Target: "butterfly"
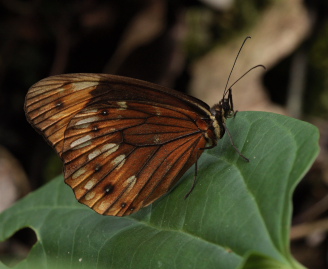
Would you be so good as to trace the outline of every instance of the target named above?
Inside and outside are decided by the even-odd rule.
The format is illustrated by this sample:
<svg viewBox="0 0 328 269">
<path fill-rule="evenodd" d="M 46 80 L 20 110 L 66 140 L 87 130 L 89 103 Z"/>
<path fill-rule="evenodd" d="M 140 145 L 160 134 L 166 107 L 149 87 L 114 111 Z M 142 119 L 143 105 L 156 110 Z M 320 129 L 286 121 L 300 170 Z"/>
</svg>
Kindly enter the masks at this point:
<svg viewBox="0 0 328 269">
<path fill-rule="evenodd" d="M 193 165 L 205 150 L 214 147 L 226 132 L 226 119 L 235 116 L 231 87 L 225 90 L 222 100 L 211 108 L 201 100 L 174 90 L 141 80 L 107 74 L 92 74 L 79 73 L 58 75 L 46 78 L 33 85 L 28 91 L 25 102 L 25 110 L 28 121 L 45 139 L 56 151 L 64 163 L 64 180 L 74 191 L 77 200 L 103 215 L 123 216 L 131 214 L 149 205 L 171 190 L 184 173 Z M 246 158 L 238 151 L 242 157 Z"/>
</svg>

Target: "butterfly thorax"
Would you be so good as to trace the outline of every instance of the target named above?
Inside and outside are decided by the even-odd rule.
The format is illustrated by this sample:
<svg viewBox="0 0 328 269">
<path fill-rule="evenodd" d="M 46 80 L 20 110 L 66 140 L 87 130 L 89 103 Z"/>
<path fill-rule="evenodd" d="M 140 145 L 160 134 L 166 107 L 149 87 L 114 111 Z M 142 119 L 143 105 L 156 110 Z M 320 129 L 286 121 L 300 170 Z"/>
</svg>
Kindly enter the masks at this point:
<svg viewBox="0 0 328 269">
<path fill-rule="evenodd" d="M 228 118 L 232 117 L 235 113 L 233 109 L 233 105 L 231 92 L 229 90 L 229 93 L 228 98 L 222 98 L 222 99 L 219 103 L 214 105 L 211 109 L 211 112 L 213 116 L 213 125 L 215 133 L 217 137 L 217 139 L 221 139 L 225 133 L 225 126 L 224 126 L 227 119 Z"/>
<path fill-rule="evenodd" d="M 212 117 L 211 117 L 213 121 L 212 125 L 214 129 L 217 139 L 218 140 L 222 138 L 225 132 L 225 129 L 223 123 L 225 123 L 226 120 L 222 112 L 223 112 L 222 109 L 220 102 L 219 104 L 215 104 L 211 109 Z"/>
</svg>

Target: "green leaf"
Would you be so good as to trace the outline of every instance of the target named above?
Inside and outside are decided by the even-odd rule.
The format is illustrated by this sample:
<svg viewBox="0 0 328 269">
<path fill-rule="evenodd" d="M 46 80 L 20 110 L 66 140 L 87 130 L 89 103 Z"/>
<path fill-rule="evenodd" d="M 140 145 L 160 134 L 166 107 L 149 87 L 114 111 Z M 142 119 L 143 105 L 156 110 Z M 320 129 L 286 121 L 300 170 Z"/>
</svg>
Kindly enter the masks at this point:
<svg viewBox="0 0 328 269">
<path fill-rule="evenodd" d="M 38 241 L 26 259 L 13 268 L 180 268 L 213 268 L 217 269 L 244 268 L 275 268 L 303 268 L 291 256 L 289 248 L 289 234 L 292 208 L 291 199 L 294 188 L 310 167 L 318 153 L 318 130 L 308 123 L 284 116 L 270 113 L 258 112 L 239 112 L 235 119 L 228 120 L 228 126 L 235 142 L 243 154 L 250 159 L 249 164 L 239 156 L 231 145 L 227 134 L 219 141 L 219 145 L 203 154 L 198 164 L 198 180 L 195 189 L 187 199 L 183 198 L 191 187 L 194 175 L 194 166 L 189 170 L 175 189 L 159 201 L 129 217 L 120 217 L 102 216 L 76 201 L 71 190 L 60 177 L 21 200 L 11 208 L 0 215 L 0 240 L 4 240 L 23 227 L 30 227 L 36 232 Z"/>
<path fill-rule="evenodd" d="M 270 269 L 288 269 L 292 268 L 291 266 L 287 264 L 284 264 L 267 256 L 257 253 L 253 253 L 246 258 L 244 262 L 240 268 L 243 269 L 263 269 L 261 268 Z M 303 267 L 299 265 L 297 265 L 294 268 L 297 268 L 301 269 L 305 267 Z"/>
</svg>

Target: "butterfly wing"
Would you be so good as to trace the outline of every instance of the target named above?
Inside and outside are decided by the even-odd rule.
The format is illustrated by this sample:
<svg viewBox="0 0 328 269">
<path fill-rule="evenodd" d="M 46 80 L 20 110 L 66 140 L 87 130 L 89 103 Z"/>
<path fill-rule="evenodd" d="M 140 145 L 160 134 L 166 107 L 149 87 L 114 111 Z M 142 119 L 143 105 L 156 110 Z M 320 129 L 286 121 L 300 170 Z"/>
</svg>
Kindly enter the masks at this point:
<svg viewBox="0 0 328 269">
<path fill-rule="evenodd" d="M 199 100 L 172 90 L 150 83 L 132 79 L 109 75 L 95 74 L 73 74 L 52 77 L 42 80 L 31 88 L 26 98 L 26 113 L 29 120 L 56 150 L 63 160 L 65 180 L 73 189 L 78 200 L 91 207 L 100 214 L 115 215 L 128 215 L 151 203 L 170 190 L 182 175 L 197 159 L 209 140 L 216 140 L 210 121 L 208 106 Z"/>
<path fill-rule="evenodd" d="M 30 88 L 25 101 L 25 111 L 28 121 L 41 133 L 51 146 L 61 155 L 63 146 L 64 134 L 67 126 L 73 115 L 77 113 L 87 106 L 103 100 L 112 101 L 130 100 L 131 101 L 145 101 L 166 104 L 194 111 L 209 118 L 209 108 L 207 104 L 197 99 L 167 88 L 151 83 L 135 79 L 105 74 L 79 74 L 67 74 L 54 76 L 46 78 L 36 83 Z"/>
<path fill-rule="evenodd" d="M 124 103 L 124 107 L 118 102 L 107 104 L 94 104 L 81 111 L 71 120 L 65 133 L 65 139 L 62 157 L 65 163 L 64 175 L 66 183 L 72 187 L 78 200 L 92 208 L 100 214 L 115 215 L 128 215 L 151 203 L 170 190 L 183 173 L 194 163 L 201 152 L 200 148 L 204 148 L 207 142 L 201 129 L 195 125 L 197 114 L 181 109 L 156 104 L 128 102 Z"/>
</svg>

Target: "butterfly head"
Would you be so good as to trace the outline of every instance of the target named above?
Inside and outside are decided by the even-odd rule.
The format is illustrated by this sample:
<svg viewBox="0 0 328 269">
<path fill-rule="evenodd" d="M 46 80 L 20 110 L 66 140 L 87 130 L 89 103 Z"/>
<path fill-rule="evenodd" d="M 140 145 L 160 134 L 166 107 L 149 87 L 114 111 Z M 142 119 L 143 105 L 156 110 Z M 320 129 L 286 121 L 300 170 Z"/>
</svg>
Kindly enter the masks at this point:
<svg viewBox="0 0 328 269">
<path fill-rule="evenodd" d="M 224 122 L 225 123 L 227 118 L 229 118 L 233 117 L 236 113 L 234 110 L 233 105 L 232 92 L 231 88 L 224 92 L 223 98 L 220 101 L 220 102 L 216 104 L 211 108 L 211 112 L 214 117 L 216 122 L 218 126 L 214 128 L 218 128 L 217 133 L 218 138 L 222 138 L 225 132 Z"/>
<path fill-rule="evenodd" d="M 227 91 L 226 91 L 223 97 L 219 103 L 220 107 L 221 105 L 222 114 L 225 119 L 228 118 L 232 117 L 236 114 L 235 113 L 233 106 L 232 92 L 231 88 Z"/>
</svg>

